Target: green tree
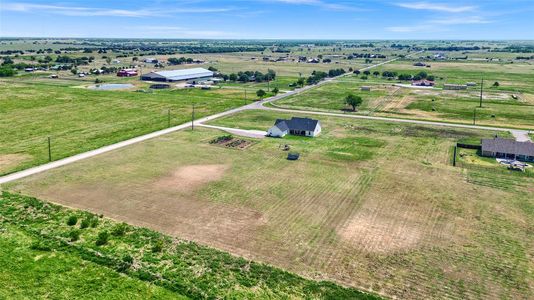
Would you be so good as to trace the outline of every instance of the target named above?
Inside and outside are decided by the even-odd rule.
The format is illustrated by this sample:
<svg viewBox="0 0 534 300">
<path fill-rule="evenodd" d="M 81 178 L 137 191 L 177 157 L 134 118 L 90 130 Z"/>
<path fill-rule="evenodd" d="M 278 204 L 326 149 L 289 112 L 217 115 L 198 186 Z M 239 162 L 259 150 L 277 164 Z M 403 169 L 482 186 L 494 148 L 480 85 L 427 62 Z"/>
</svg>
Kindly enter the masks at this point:
<svg viewBox="0 0 534 300">
<path fill-rule="evenodd" d="M 300 78 L 297 80 L 297 84 L 302 87 L 303 85 L 304 87 L 305 80 L 304 78 Z"/>
<path fill-rule="evenodd" d="M 499 87 L 500 86 L 499 82 L 494 82 L 493 86 L 495 87 Z"/>
<path fill-rule="evenodd" d="M 0 67 L 0 77 L 11 77 L 15 75 L 16 75 L 16 71 L 12 68 L 10 66 Z"/>
<path fill-rule="evenodd" d="M 76 75 L 78 72 L 79 71 L 75 68 L 72 68 L 71 71 L 72 74 Z"/>
<path fill-rule="evenodd" d="M 364 75 L 368 76 L 372 73 L 368 70 L 365 70 L 363 73 Z"/>
<path fill-rule="evenodd" d="M 363 100 L 362 99 L 360 96 L 357 96 L 353 94 L 349 94 L 345 99 L 345 102 L 346 104 L 351 106 L 353 111 L 356 111 L 356 107 L 360 106 Z"/>
<path fill-rule="evenodd" d="M 278 87 L 275 87 L 272 91 L 275 95 L 279 93 L 279 91 Z"/>
<path fill-rule="evenodd" d="M 263 97 L 266 97 L 264 96 L 268 94 L 263 90 L 261 89 L 257 91 L 256 94 L 260 99 L 263 99 Z"/>
<path fill-rule="evenodd" d="M 261 89 L 257 91 L 256 94 L 261 100 L 266 94 L 266 92 L 262 89 Z"/>
</svg>

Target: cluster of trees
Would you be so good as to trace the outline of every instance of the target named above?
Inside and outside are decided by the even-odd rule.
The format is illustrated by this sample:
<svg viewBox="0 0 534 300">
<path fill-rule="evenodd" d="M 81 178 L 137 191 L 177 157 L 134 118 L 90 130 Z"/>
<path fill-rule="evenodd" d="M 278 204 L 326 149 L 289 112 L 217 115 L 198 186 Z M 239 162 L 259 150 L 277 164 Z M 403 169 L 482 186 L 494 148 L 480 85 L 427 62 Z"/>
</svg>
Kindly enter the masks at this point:
<svg viewBox="0 0 534 300">
<path fill-rule="evenodd" d="M 421 80 L 425 79 L 430 81 L 434 81 L 435 79 L 434 75 L 429 75 L 428 73 L 424 71 L 418 72 L 419 73 L 413 75 L 411 74 L 402 73 L 400 74 L 395 71 L 388 71 L 386 70 L 381 73 L 375 70 L 372 74 L 376 77 L 380 76 L 380 75 L 384 78 L 391 79 L 395 79 L 403 81 L 417 80 Z M 370 71 L 367 70 L 362 73 L 366 76 L 372 75 Z M 360 74 L 360 70 L 357 70 L 353 72 L 358 75 Z"/>
<path fill-rule="evenodd" d="M 273 81 L 276 77 L 276 71 L 269 69 L 266 74 L 259 71 L 241 71 L 237 73 L 232 73 L 228 75 L 223 73 L 221 76 L 225 81 L 231 80 L 229 81 L 250 82 L 252 81 L 259 82 Z"/>
<path fill-rule="evenodd" d="M 429 47 L 425 50 L 432 51 L 468 51 L 485 50 L 492 49 L 489 47 L 469 46 L 432 46 L 434 47 Z"/>
<path fill-rule="evenodd" d="M 344 69 L 340 68 L 338 69 L 333 69 L 329 70 L 328 75 L 328 77 L 335 77 L 346 73 Z"/>
<path fill-rule="evenodd" d="M 313 71 L 311 75 L 306 80 L 306 84 L 311 85 L 315 84 L 319 82 L 328 77 L 328 73 L 321 71 Z"/>
<path fill-rule="evenodd" d="M 11 77 L 17 74 L 17 71 L 10 65 L 0 66 L 0 77 Z"/>
<path fill-rule="evenodd" d="M 186 64 L 184 63 L 190 64 L 194 62 L 194 59 L 192 58 L 187 58 L 183 57 L 177 58 L 173 57 L 166 60 L 172 65 L 177 65 Z"/>
<path fill-rule="evenodd" d="M 59 55 L 56 59 L 55 62 L 58 63 L 65 63 L 79 65 L 86 65 L 93 61 L 94 59 L 94 57 L 85 57 L 73 58 L 66 55 L 64 56 Z"/>
</svg>

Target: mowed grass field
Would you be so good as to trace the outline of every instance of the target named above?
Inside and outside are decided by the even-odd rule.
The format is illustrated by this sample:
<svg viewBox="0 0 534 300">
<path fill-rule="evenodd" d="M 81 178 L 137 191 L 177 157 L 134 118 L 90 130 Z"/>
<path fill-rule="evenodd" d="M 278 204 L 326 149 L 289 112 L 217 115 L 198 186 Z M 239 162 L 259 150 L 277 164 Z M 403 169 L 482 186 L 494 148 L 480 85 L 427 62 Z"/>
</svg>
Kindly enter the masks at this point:
<svg viewBox="0 0 534 300">
<path fill-rule="evenodd" d="M 483 125 L 534 129 L 534 83 L 531 75 L 534 70 L 534 66 L 526 64 L 439 63 L 433 62 L 431 69 L 410 66 L 405 62 L 383 65 L 376 70 L 386 70 L 412 74 L 424 71 L 437 77 L 437 86 L 441 87 L 444 83 L 453 83 L 480 82 L 480 76 L 486 77 L 482 108 L 479 108 L 480 86 L 476 86 L 464 91 L 426 90 L 403 88 L 393 86 L 396 82 L 370 76 L 368 80 L 363 80 L 355 76 L 347 76 L 313 90 L 278 101 L 274 104 L 283 107 L 310 110 L 317 110 L 340 111 L 349 108 L 344 104 L 344 99 L 350 92 L 363 97 L 363 102 L 357 113 L 406 118 L 430 120 L 472 124 L 476 108 L 476 124 Z M 360 91 L 361 86 L 371 86 L 371 92 Z M 498 87 L 492 86 L 495 81 L 500 82 Z"/>
<path fill-rule="evenodd" d="M 86 88 L 90 83 L 75 81 L 35 78 L 15 78 L 17 79 L 0 80 L 0 175 L 48 162 L 48 149 L 47 138 L 51 137 L 51 149 L 53 161 L 62 158 L 168 127 L 170 110 L 170 126 L 181 124 L 191 120 L 192 104 L 195 103 L 195 114 L 196 118 L 244 105 L 244 95 L 241 90 L 228 88 L 205 91 L 197 89 L 167 90 L 155 91 L 151 93 L 135 92 L 136 88 L 125 91 L 104 91 L 90 90 Z M 149 85 L 136 81 L 137 88 L 145 88 Z"/>
<path fill-rule="evenodd" d="M 243 151 L 209 143 L 224 132 L 199 128 L 194 131 L 181 131 L 5 185 L 4 189 L 34 196 L 64 205 L 86 210 L 228 251 L 238 255 L 273 264 L 315 279 L 330 279 L 390 297 L 409 298 L 499 299 L 504 298 L 527 299 L 533 297 L 531 220 L 534 215 L 534 179 L 530 173 L 518 174 L 494 168 L 486 171 L 476 168 L 451 166 L 452 147 L 456 141 L 473 141 L 496 134 L 489 132 L 364 121 L 322 117 L 323 134 L 315 139 L 295 137 L 253 140 L 253 145 Z M 278 118 L 287 118 L 291 115 L 261 111 L 249 111 L 214 121 L 216 125 L 265 130 Z M 287 153 L 279 148 L 285 143 L 302 156 L 299 161 L 286 161 Z"/>
</svg>

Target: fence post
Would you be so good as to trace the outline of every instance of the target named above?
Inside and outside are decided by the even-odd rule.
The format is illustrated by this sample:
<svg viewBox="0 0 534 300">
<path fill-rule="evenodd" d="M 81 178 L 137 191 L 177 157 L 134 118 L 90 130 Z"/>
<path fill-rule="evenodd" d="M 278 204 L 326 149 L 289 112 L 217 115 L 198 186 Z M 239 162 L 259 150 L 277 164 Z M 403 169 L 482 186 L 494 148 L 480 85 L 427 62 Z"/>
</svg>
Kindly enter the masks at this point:
<svg viewBox="0 0 534 300">
<path fill-rule="evenodd" d="M 53 161 L 52 160 L 51 151 L 51 139 L 52 138 L 48 137 L 48 152 L 49 162 Z"/>
<path fill-rule="evenodd" d="M 457 146 L 454 146 L 453 161 L 453 165 L 455 168 L 456 164 L 457 150 Z"/>
</svg>

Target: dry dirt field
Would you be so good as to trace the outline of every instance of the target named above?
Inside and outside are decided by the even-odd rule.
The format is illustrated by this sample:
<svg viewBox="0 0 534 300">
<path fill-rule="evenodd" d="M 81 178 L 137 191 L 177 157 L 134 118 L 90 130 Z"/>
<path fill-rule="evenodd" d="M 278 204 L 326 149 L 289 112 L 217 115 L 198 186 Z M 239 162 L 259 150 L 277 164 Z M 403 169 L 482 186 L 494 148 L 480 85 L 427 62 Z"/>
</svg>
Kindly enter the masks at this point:
<svg viewBox="0 0 534 300">
<path fill-rule="evenodd" d="M 497 299 L 504 298 L 527 299 L 533 297 L 533 238 L 534 197 L 528 187 L 534 184 L 533 177 L 511 177 L 510 181 L 521 181 L 525 185 L 487 186 L 469 169 L 450 166 L 451 147 L 458 139 L 474 139 L 494 133 L 327 118 L 323 118 L 323 135 L 315 139 L 300 138 L 264 139 L 241 151 L 208 143 L 223 133 L 215 130 L 203 129 L 175 133 L 9 184 L 3 187 L 64 205 L 88 210 L 141 226 L 145 226 L 288 269 L 313 278 L 327 278 L 399 299 L 449 298 L 458 299 Z M 243 128 L 264 129 L 278 117 L 289 116 L 264 112 L 248 112 L 216 121 L 221 125 L 238 124 Z M 300 161 L 286 161 L 286 153 L 279 148 L 280 144 L 288 144 L 301 155 Z M 494 174 L 508 180 L 509 174 Z"/>
</svg>

